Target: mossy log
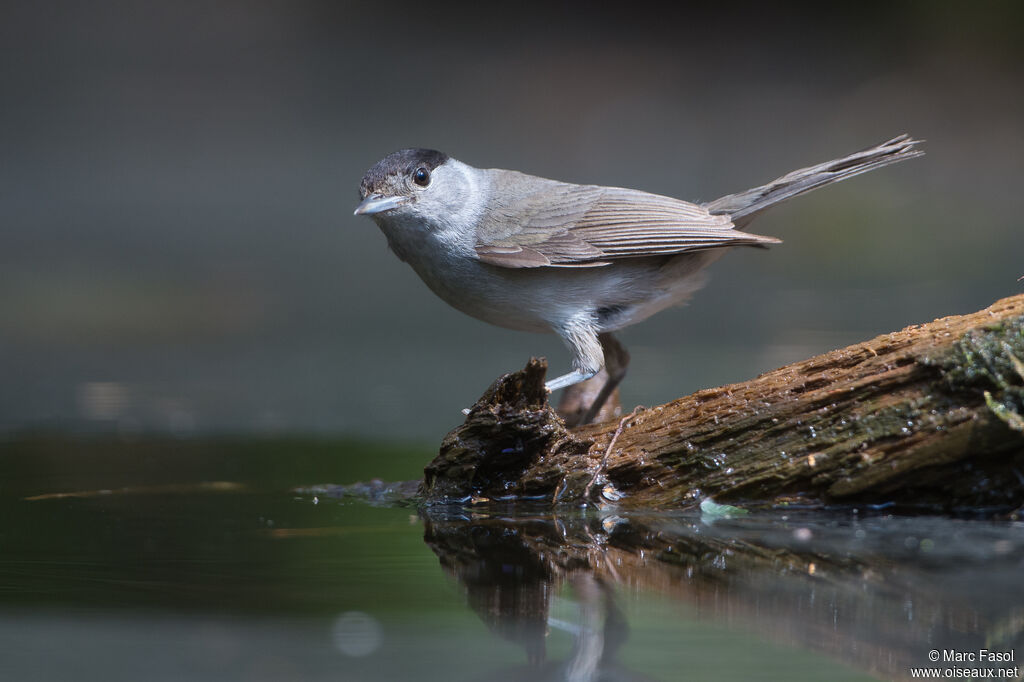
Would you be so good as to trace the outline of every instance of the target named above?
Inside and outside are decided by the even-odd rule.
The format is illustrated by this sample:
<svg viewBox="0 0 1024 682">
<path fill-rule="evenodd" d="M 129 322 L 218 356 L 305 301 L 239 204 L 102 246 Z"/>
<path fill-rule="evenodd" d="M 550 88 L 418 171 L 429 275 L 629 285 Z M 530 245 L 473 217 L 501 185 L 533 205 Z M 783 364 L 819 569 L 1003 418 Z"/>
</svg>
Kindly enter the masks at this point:
<svg viewBox="0 0 1024 682">
<path fill-rule="evenodd" d="M 970 315 L 948 317 L 908 328 L 774 370 L 746 382 L 705 390 L 657 407 L 639 408 L 623 418 L 569 430 L 549 406 L 543 383 L 547 363 L 533 358 L 524 370 L 500 378 L 471 409 L 465 423 L 447 435 L 436 458 L 426 468 L 422 492 L 427 501 L 541 500 L 554 504 L 596 503 L 632 507 L 690 507 L 707 498 L 750 504 L 884 504 L 931 510 L 1019 508 L 1024 498 L 1024 295 L 1017 295 Z"/>
</svg>

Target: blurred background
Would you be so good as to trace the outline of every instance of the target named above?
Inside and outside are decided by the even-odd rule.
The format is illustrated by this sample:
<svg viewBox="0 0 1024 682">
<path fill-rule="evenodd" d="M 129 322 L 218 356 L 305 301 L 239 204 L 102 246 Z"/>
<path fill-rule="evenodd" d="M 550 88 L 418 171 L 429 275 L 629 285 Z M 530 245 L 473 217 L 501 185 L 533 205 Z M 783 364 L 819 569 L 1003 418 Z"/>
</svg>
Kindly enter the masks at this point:
<svg viewBox="0 0 1024 682">
<path fill-rule="evenodd" d="M 569 357 L 556 338 L 495 329 L 446 307 L 390 252 L 373 222 L 352 216 L 362 172 L 387 153 L 406 146 L 435 147 L 473 165 L 504 167 L 569 181 L 633 187 L 692 200 L 712 199 L 907 132 L 925 139 L 928 156 L 863 176 L 777 207 L 750 228 L 785 240 L 772 250 L 736 250 L 712 268 L 710 284 L 684 309 L 668 311 L 620 335 L 634 357 L 623 391 L 624 404 L 656 404 L 704 387 L 743 380 L 785 363 L 939 316 L 969 312 L 1024 290 L 1020 217 L 1024 211 L 1024 3 L 921 2 L 687 7 L 661 4 L 273 2 L 3 3 L 0 7 L 0 140 L 0 433 L 44 430 L 172 433 L 297 433 L 437 441 L 498 374 L 521 367 L 530 355 L 547 355 L 556 374 L 566 370 Z"/>
</svg>

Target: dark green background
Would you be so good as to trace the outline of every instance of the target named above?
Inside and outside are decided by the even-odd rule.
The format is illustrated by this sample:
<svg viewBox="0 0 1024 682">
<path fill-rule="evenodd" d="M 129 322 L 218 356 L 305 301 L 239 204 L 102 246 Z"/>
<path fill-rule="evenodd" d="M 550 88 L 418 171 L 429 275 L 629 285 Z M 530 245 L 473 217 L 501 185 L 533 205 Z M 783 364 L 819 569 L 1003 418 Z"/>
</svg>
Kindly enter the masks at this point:
<svg viewBox="0 0 1024 682">
<path fill-rule="evenodd" d="M 560 179 L 635 187 L 694 200 L 711 199 L 906 132 L 927 139 L 928 156 L 804 197 L 759 219 L 753 230 L 786 240 L 769 251 L 736 251 L 713 268 L 711 283 L 686 310 L 668 311 L 622 335 L 634 358 L 624 402 L 654 404 L 700 388 L 740 380 L 790 361 L 940 315 L 968 312 L 1021 290 L 1020 181 L 1024 176 L 1023 9 L 1018 2 L 705 5 L 531 3 L 239 2 L 4 3 L 0 8 L 0 126 L 4 159 L 0 173 L 0 428 L 171 432 L 311 432 L 436 441 L 499 373 L 520 367 L 531 354 L 546 354 L 560 373 L 569 360 L 557 339 L 494 329 L 446 308 L 390 253 L 373 223 L 351 215 L 362 172 L 388 152 L 404 146 L 434 146 L 474 165 L 508 167 Z"/>
</svg>

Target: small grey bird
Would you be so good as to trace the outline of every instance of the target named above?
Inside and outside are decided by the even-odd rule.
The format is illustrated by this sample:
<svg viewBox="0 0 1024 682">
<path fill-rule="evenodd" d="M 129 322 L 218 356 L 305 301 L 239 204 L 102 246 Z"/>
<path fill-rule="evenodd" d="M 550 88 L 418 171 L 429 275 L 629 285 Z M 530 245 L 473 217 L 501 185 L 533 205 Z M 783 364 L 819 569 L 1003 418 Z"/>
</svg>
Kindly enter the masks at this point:
<svg viewBox="0 0 1024 682">
<path fill-rule="evenodd" d="M 581 421 L 590 421 L 624 375 L 628 357 L 611 333 L 688 299 L 704 283 L 703 269 L 722 255 L 727 247 L 773 245 L 781 240 L 739 230 L 768 207 L 804 192 L 922 154 L 913 146 L 921 142 L 903 134 L 887 142 L 826 163 L 794 171 L 762 186 L 699 205 L 632 189 L 565 183 L 508 170 L 475 168 L 432 149 L 403 149 L 387 156 L 367 171 L 358 188 L 361 201 L 354 214 L 371 216 L 384 233 L 392 251 L 415 270 L 431 290 L 455 308 L 484 321 L 512 329 L 559 334 L 573 354 L 573 371 L 546 382 L 551 392 L 590 379 L 607 364 L 609 379 Z"/>
</svg>

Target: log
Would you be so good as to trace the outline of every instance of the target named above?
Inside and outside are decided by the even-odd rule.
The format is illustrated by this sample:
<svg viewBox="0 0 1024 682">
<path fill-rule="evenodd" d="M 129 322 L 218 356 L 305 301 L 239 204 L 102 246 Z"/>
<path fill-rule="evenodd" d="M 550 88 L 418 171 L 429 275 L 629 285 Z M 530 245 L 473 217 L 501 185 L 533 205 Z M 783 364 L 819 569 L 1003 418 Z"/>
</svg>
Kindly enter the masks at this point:
<svg viewBox="0 0 1024 682">
<path fill-rule="evenodd" d="M 500 377 L 471 409 L 464 423 L 445 436 L 438 456 L 426 468 L 421 493 L 427 502 L 540 501 L 549 504 L 588 504 L 654 508 L 688 508 L 708 499 L 744 505 L 889 505 L 914 511 L 1013 510 L 1024 504 L 1024 295 L 1018 294 L 970 315 L 941 318 L 780 368 L 746 382 L 701 391 L 654 408 L 638 408 L 621 419 L 569 429 L 549 405 L 543 383 L 547 362 L 533 358 L 522 371 Z"/>
</svg>

